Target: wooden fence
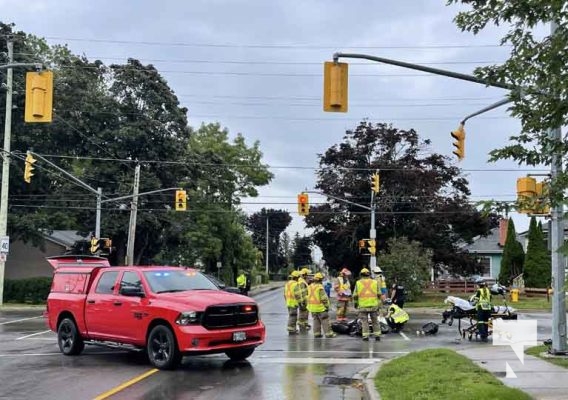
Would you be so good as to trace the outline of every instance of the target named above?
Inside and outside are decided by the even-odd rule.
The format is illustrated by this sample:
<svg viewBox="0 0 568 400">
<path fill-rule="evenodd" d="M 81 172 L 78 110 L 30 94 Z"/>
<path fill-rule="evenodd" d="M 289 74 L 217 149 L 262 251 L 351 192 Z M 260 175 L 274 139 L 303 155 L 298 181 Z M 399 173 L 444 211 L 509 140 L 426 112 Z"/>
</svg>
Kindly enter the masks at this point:
<svg viewBox="0 0 568 400">
<path fill-rule="evenodd" d="M 438 293 L 474 293 L 476 290 L 476 285 L 474 282 L 461 280 L 441 280 L 439 281 L 429 282 L 425 288 L 423 293 L 429 293 L 433 294 Z M 551 296 L 549 289 L 543 288 L 520 288 L 519 290 L 521 296 L 530 297 L 541 297 L 546 298 L 547 296 Z M 495 283 L 495 279 L 487 279 L 486 281 L 489 287 Z"/>
</svg>

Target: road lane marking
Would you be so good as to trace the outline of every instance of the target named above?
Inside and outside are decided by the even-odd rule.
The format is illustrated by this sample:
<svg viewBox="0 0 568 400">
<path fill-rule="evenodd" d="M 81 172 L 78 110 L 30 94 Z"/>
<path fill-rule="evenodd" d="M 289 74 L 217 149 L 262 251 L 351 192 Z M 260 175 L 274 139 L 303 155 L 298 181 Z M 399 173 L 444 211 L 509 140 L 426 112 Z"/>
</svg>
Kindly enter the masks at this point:
<svg viewBox="0 0 568 400">
<path fill-rule="evenodd" d="M 137 383 L 159 371 L 158 369 L 152 369 L 134 378 L 119 385 L 112 389 L 97 396 L 92 400 L 101 400 L 106 399 L 115 394 Z"/>
<path fill-rule="evenodd" d="M 31 334 L 20 337 L 15 339 L 16 340 L 20 340 L 35 336 L 50 332 L 52 331 L 50 330 L 46 330 L 44 331 L 38 332 Z"/>
<path fill-rule="evenodd" d="M 24 318 L 20 319 L 11 321 L 3 322 L 1 322 L 0 325 L 5 325 L 9 324 L 16 323 L 20 322 L 34 319 L 43 318 L 43 316 L 38 316 L 34 317 Z"/>
<path fill-rule="evenodd" d="M 304 358 L 276 358 L 272 357 L 270 358 L 255 358 L 250 360 L 254 363 L 263 363 L 261 364 L 269 363 L 292 364 L 352 364 L 356 365 L 367 364 L 372 364 L 384 360 L 380 358 L 366 359 L 338 358 L 310 358 L 312 357 Z"/>
<path fill-rule="evenodd" d="M 399 332 L 399 333 L 406 341 L 410 341 L 411 339 L 402 332 Z"/>
</svg>

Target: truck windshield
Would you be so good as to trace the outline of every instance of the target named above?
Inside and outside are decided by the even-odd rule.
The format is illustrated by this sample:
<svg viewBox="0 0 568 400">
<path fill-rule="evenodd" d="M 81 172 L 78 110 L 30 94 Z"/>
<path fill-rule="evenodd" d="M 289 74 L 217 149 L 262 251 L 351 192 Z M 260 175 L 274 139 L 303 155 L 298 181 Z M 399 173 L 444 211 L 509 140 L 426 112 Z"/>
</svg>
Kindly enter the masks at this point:
<svg viewBox="0 0 568 400">
<path fill-rule="evenodd" d="M 153 270 L 149 271 L 145 271 L 144 275 L 153 293 L 158 293 L 179 292 L 193 290 L 219 290 L 212 282 L 203 275 L 197 271 L 179 270 Z"/>
</svg>

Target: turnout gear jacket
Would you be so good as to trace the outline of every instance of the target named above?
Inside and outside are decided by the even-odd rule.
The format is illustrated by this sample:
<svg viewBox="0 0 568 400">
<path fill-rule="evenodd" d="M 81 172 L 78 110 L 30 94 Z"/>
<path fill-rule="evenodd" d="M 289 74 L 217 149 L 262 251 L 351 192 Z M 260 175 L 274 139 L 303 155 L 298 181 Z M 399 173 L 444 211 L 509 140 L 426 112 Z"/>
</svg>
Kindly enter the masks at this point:
<svg viewBox="0 0 568 400">
<path fill-rule="evenodd" d="M 284 295 L 286 302 L 287 308 L 294 308 L 298 307 L 300 302 L 301 298 L 300 288 L 298 282 L 295 280 L 289 280 L 285 286 Z"/>
<path fill-rule="evenodd" d="M 364 277 L 366 278 L 362 278 L 356 282 L 355 288 L 353 296 L 355 300 L 360 308 L 369 308 L 378 307 L 379 303 L 378 296 L 379 298 L 379 290 L 377 281 L 368 277 Z"/>
<path fill-rule="evenodd" d="M 309 312 L 314 313 L 320 313 L 324 312 L 328 310 L 330 305 L 329 300 L 321 283 L 321 282 L 309 284 L 308 295 L 307 308 Z"/>
</svg>

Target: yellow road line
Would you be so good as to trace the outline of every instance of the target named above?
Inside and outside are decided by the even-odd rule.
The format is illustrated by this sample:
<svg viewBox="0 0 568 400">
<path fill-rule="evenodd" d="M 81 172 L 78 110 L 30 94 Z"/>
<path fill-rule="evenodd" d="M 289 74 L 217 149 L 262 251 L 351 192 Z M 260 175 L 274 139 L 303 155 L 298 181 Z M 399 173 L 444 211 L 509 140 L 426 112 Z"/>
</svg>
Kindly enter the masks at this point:
<svg viewBox="0 0 568 400">
<path fill-rule="evenodd" d="M 101 400 L 106 399 L 115 394 L 125 389 L 150 376 L 159 371 L 158 369 L 152 369 L 134 378 L 119 385 L 112 389 L 97 396 L 92 400 Z"/>
</svg>

